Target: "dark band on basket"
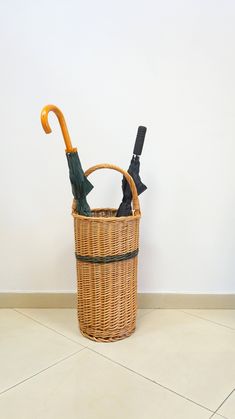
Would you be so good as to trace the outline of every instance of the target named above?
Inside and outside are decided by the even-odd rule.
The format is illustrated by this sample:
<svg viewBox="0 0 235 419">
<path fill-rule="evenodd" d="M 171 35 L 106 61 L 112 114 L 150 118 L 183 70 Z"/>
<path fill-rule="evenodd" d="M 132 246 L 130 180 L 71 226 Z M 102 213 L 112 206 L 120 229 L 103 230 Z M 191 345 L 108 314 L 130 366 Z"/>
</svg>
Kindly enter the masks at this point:
<svg viewBox="0 0 235 419">
<path fill-rule="evenodd" d="M 88 256 L 84 256 L 76 254 L 75 255 L 77 260 L 80 261 L 94 263 L 101 263 L 99 264 L 109 263 L 127 260 L 131 259 L 137 256 L 138 254 L 139 249 L 137 249 L 133 251 L 125 254 L 108 256 L 104 256 L 100 257 L 98 256 L 94 257 Z"/>
</svg>

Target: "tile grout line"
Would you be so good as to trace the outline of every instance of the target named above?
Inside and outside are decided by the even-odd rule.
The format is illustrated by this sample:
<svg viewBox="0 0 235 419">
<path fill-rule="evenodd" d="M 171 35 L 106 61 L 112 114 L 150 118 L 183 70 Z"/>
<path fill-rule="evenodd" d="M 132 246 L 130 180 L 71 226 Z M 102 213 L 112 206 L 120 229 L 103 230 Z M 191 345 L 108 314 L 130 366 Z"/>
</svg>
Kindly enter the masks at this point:
<svg viewBox="0 0 235 419">
<path fill-rule="evenodd" d="M 234 387 L 233 389 L 228 395 L 217 408 L 214 413 L 214 415 L 217 414 L 218 411 L 229 398 L 233 393 L 234 393 L 235 389 Z M 218 414 L 219 416 L 219 413 Z"/>
<path fill-rule="evenodd" d="M 228 419 L 229 418 L 225 418 L 225 417 L 215 413 L 215 412 L 208 418 L 211 419 L 215 418 L 215 414 L 216 416 L 216 418 Z"/>
<path fill-rule="evenodd" d="M 83 347 L 84 348 L 88 347 L 84 345 L 69 337 L 54 329 L 49 326 L 48 326 L 41 322 L 26 314 L 22 312 L 15 308 L 11 310 L 13 310 L 18 313 L 27 318 L 44 327 L 50 330 L 72 342 Z"/>
<path fill-rule="evenodd" d="M 39 375 L 48 370 L 59 364 L 72 357 L 84 350 L 88 348 L 84 347 L 75 352 L 59 360 L 43 369 L 28 377 L 20 381 L 4 390 L 0 392 L 0 398 L 1 396 L 1 395 L 26 382 L 30 380 L 36 376 Z"/>
<path fill-rule="evenodd" d="M 217 321 L 210 320 L 206 318 L 193 313 L 189 313 L 189 312 L 182 310 L 184 309 L 179 309 L 179 311 L 190 316 L 195 317 L 208 322 L 213 324 L 217 324 L 215 325 L 226 328 L 230 330 L 231 330 L 235 331 L 235 328 L 233 328 L 229 326 L 225 325 L 221 323 L 215 322 Z"/>
<path fill-rule="evenodd" d="M 214 412 L 210 417 L 209 419 L 211 419 L 215 418 L 215 414 L 216 416 L 216 418 L 228 419 L 230 418 L 221 415 L 221 414 Z"/>
<path fill-rule="evenodd" d="M 171 389 L 148 377 L 147 377 L 140 373 L 134 370 L 127 366 L 122 364 L 117 361 L 114 360 L 103 354 L 98 352 L 92 348 L 88 346 L 86 349 L 97 354 L 98 355 L 103 357 L 109 361 L 139 376 L 143 378 L 148 381 L 152 382 L 153 384 L 157 385 L 166 390 L 190 402 L 214 414 L 215 412 L 207 407 L 204 406 L 185 396 L 182 395 Z"/>
</svg>

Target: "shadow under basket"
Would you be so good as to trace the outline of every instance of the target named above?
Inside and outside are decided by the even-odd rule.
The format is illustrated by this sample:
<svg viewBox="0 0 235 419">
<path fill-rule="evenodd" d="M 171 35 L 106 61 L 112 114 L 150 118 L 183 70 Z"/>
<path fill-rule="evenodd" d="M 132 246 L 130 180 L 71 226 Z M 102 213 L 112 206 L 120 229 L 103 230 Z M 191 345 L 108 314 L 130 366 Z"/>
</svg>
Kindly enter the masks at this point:
<svg viewBox="0 0 235 419">
<path fill-rule="evenodd" d="M 140 213 L 138 197 L 134 181 L 128 173 L 116 166 L 108 164 L 100 164 L 89 169 L 85 172 L 86 176 L 99 169 L 106 168 L 117 170 L 125 176 L 131 188 L 133 200 L 133 215 L 125 217 L 116 217 L 116 210 L 108 208 L 93 209 L 91 217 L 82 216 L 76 213 L 76 206 L 74 201 L 72 214 L 74 219 L 75 245 L 77 272 L 78 302 L 78 317 L 81 333 L 88 338 L 97 341 L 110 342 L 122 339 L 131 335 L 136 327 L 137 299 L 137 269 Z"/>
</svg>

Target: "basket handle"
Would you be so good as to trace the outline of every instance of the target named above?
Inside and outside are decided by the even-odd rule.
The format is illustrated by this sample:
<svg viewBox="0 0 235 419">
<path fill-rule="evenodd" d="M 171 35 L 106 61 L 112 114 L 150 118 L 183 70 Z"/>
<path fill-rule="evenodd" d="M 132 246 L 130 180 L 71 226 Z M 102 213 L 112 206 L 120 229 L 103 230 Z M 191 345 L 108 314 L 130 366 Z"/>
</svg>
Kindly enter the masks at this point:
<svg viewBox="0 0 235 419">
<path fill-rule="evenodd" d="M 124 176 L 130 187 L 130 188 L 132 195 L 133 207 L 134 215 L 140 215 L 140 211 L 139 200 L 137 191 L 135 183 L 133 179 L 129 174 L 128 172 L 115 165 L 103 163 L 104 164 L 99 164 L 92 167 L 86 170 L 85 175 L 86 176 L 88 176 L 95 171 L 101 169 L 111 169 L 119 172 Z"/>
</svg>

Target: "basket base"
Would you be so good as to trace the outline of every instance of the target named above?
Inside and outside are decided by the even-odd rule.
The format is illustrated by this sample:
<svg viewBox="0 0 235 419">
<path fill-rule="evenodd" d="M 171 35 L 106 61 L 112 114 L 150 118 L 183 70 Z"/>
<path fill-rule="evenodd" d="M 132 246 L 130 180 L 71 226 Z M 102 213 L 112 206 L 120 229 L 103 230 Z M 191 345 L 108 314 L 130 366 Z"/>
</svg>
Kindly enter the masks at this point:
<svg viewBox="0 0 235 419">
<path fill-rule="evenodd" d="M 114 342 L 119 340 L 123 340 L 123 339 L 127 338 L 133 334 L 136 328 L 133 328 L 133 330 L 127 333 L 123 334 L 119 336 L 103 338 L 95 336 L 90 335 L 80 329 L 81 334 L 85 337 L 89 339 L 97 342 L 108 343 Z"/>
</svg>

